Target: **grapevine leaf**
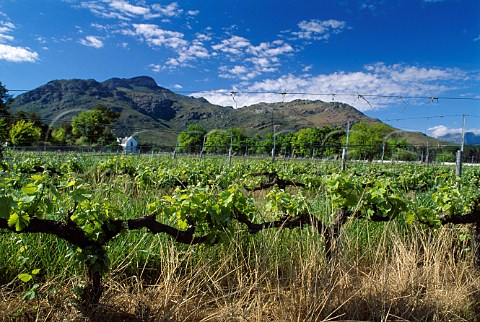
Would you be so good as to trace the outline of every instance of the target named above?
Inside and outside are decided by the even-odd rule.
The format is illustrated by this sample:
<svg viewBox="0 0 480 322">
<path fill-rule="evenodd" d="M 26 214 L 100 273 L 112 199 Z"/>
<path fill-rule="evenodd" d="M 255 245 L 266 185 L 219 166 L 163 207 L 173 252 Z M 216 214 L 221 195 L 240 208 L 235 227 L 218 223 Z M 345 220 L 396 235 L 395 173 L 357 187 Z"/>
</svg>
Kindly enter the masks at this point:
<svg viewBox="0 0 480 322">
<path fill-rule="evenodd" d="M 27 204 L 32 203 L 35 199 L 36 196 L 34 195 L 22 195 L 19 200 L 20 201 L 25 204 Z"/>
<path fill-rule="evenodd" d="M 177 224 L 179 228 L 179 229 L 186 230 L 188 227 L 189 226 L 187 222 L 184 220 L 179 219 L 177 222 Z"/>
<path fill-rule="evenodd" d="M 42 175 L 35 174 L 31 176 L 32 179 L 36 181 L 42 181 L 44 178 L 44 176 Z"/>
<path fill-rule="evenodd" d="M 14 214 L 11 214 L 8 220 L 8 223 L 9 227 L 15 227 L 16 231 L 21 231 L 28 225 L 30 221 L 30 217 L 26 214 L 20 215 L 16 213 L 12 213 Z"/>
<path fill-rule="evenodd" d="M 31 184 L 28 184 L 24 187 L 21 188 L 22 192 L 28 195 L 34 195 L 38 190 L 38 186 L 34 184 L 30 183 Z"/>
<path fill-rule="evenodd" d="M 18 277 L 22 282 L 26 283 L 28 282 L 33 278 L 32 275 L 25 273 L 21 273 L 23 274 L 19 274 Z"/>
</svg>

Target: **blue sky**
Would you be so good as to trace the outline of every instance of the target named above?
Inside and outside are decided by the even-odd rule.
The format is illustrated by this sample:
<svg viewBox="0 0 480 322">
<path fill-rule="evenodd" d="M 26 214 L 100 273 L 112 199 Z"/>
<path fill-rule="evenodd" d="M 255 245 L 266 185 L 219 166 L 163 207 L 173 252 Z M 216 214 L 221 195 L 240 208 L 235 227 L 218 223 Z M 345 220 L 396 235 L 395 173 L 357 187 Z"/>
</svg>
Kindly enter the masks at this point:
<svg viewBox="0 0 480 322">
<path fill-rule="evenodd" d="M 305 1 L 229 0 L 189 1 L 83 0 L 1 0 L 0 5 L 0 81 L 10 90 L 33 89 L 55 79 L 92 79 L 103 81 L 113 77 L 126 78 L 143 75 L 152 76 L 160 86 L 185 95 L 203 96 L 213 103 L 240 107 L 258 102 L 287 101 L 295 99 L 320 99 L 324 101 L 341 101 L 351 104 L 368 115 L 401 129 L 419 131 L 435 136 L 460 130 L 462 123 L 462 115 L 466 113 L 466 129 L 480 134 L 480 0 L 313 0 Z M 231 91 L 237 92 L 232 99 Z"/>
</svg>

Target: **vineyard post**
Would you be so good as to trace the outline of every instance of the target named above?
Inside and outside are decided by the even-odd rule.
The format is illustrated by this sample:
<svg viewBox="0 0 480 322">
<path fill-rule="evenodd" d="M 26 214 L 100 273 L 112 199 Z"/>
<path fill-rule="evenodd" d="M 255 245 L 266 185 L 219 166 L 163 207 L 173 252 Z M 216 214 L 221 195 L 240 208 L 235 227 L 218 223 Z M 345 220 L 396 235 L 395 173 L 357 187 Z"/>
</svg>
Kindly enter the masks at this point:
<svg viewBox="0 0 480 322">
<path fill-rule="evenodd" d="M 346 135 L 346 141 L 345 146 L 342 150 L 342 156 L 341 171 L 345 171 L 346 167 L 346 159 L 348 146 L 349 132 L 350 122 L 347 122 Z"/>
<path fill-rule="evenodd" d="M 385 142 L 382 142 L 382 148 L 381 163 L 385 162 L 384 161 L 385 151 Z"/>
<path fill-rule="evenodd" d="M 230 144 L 228 154 L 229 165 L 231 165 L 232 157 L 232 153 L 233 137 L 233 131 L 231 128 L 230 139 Z"/>
<path fill-rule="evenodd" d="M 462 157 L 463 155 L 462 150 L 458 150 L 456 154 L 456 175 L 457 177 L 461 177 L 462 175 Z"/>
<path fill-rule="evenodd" d="M 457 151 L 456 160 L 456 175 L 459 177 L 463 176 L 462 175 L 462 161 L 464 149 L 465 139 L 465 125 L 466 117 L 467 116 L 463 115 L 462 122 L 462 137 L 461 146 L 459 151 Z"/>
<path fill-rule="evenodd" d="M 429 152 L 430 154 L 429 149 L 429 143 L 427 140 L 426 153 L 425 159 L 425 163 L 428 167 L 429 163 Z"/>
<path fill-rule="evenodd" d="M 202 150 L 201 148 L 200 155 L 200 160 L 203 157 L 204 153 L 205 143 L 207 134 L 206 133 L 203 137 Z"/>
</svg>

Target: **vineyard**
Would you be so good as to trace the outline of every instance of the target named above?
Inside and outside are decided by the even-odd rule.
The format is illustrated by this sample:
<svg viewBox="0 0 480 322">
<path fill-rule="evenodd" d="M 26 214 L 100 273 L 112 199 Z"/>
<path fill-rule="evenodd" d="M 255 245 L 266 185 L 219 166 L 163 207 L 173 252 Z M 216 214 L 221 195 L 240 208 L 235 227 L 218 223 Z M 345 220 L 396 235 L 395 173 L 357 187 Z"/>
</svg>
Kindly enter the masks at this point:
<svg viewBox="0 0 480 322">
<path fill-rule="evenodd" d="M 480 168 L 465 166 L 461 179 L 456 176 L 454 167 L 434 164 L 350 162 L 344 172 L 337 161 L 236 159 L 137 155 L 6 152 L 0 163 L 0 313 L 5 320 L 57 320 L 210 321 L 375 320 L 470 321 L 480 315 L 480 192 Z"/>
</svg>

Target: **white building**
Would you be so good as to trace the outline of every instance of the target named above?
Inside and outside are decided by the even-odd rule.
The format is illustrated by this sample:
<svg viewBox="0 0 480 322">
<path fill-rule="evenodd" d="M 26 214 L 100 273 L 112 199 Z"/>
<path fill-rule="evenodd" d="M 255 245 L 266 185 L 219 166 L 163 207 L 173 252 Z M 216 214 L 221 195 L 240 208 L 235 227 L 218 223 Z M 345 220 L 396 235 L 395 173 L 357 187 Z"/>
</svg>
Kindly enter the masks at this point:
<svg viewBox="0 0 480 322">
<path fill-rule="evenodd" d="M 136 153 L 137 151 L 138 142 L 131 136 L 130 137 L 126 137 L 120 140 L 119 138 L 120 146 L 122 146 L 124 150 L 124 153 Z"/>
</svg>

